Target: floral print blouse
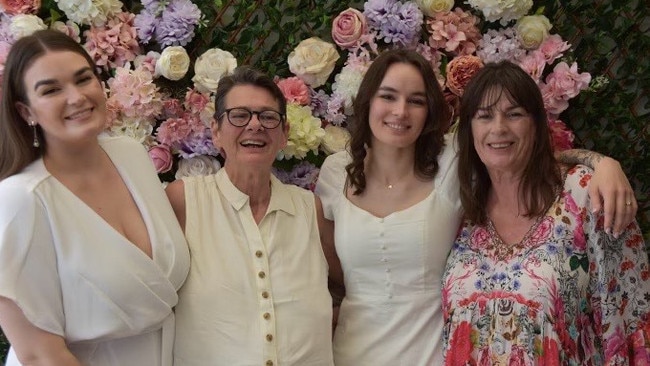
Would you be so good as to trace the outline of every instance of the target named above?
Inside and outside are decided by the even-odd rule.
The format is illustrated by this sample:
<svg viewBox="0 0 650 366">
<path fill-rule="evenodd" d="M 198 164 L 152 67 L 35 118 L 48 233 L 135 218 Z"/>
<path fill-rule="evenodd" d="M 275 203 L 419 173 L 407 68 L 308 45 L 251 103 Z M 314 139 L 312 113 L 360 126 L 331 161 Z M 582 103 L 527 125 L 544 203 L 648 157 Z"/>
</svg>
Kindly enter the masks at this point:
<svg viewBox="0 0 650 366">
<path fill-rule="evenodd" d="M 568 171 L 562 192 L 547 214 L 539 219 L 521 243 L 504 248 L 492 227 L 476 226 L 466 221 L 460 231 L 448 259 L 443 281 L 443 297 L 445 365 L 650 365 L 650 324 L 648 320 L 650 309 L 650 270 L 642 236 L 636 222 L 632 223 L 617 240 L 602 232 L 602 215 L 592 214 L 589 208 L 587 190 L 592 171 L 580 164 Z"/>
</svg>

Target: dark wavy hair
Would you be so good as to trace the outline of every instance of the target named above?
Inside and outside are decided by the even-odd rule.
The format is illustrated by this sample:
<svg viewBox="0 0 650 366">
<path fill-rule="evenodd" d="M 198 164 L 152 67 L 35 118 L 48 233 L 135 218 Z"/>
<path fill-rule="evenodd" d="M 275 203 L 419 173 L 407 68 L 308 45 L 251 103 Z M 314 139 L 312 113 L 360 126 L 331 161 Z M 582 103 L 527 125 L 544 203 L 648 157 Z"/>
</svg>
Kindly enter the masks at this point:
<svg viewBox="0 0 650 366">
<path fill-rule="evenodd" d="M 214 117 L 220 127 L 222 122 L 219 118 L 226 111 L 226 97 L 232 88 L 238 85 L 249 85 L 262 88 L 269 92 L 278 103 L 279 111 L 282 115 L 282 125 L 284 125 L 286 120 L 286 114 L 287 104 L 284 95 L 273 79 L 264 73 L 248 66 L 240 66 L 235 69 L 233 73 L 228 75 L 224 76 L 219 80 L 215 97 L 215 112 Z"/>
<path fill-rule="evenodd" d="M 349 148 L 352 160 L 346 167 L 349 185 L 354 188 L 354 194 L 360 194 L 366 189 L 366 182 L 364 170 L 364 160 L 366 156 L 366 147 L 372 147 L 372 133 L 369 122 L 370 106 L 390 66 L 397 63 L 402 63 L 414 66 L 420 73 L 424 81 L 427 104 L 427 114 L 424 127 L 420 135 L 415 142 L 415 173 L 421 178 L 433 178 L 439 169 L 438 156 L 444 146 L 443 136 L 448 112 L 442 92 L 430 63 L 415 51 L 402 49 L 396 49 L 383 52 L 372 62 L 361 83 L 356 97 L 353 103 L 354 121 L 351 125 L 351 137 Z"/>
<path fill-rule="evenodd" d="M 73 39 L 61 32 L 53 30 L 39 30 L 28 36 L 19 39 L 12 46 L 6 60 L 2 84 L 2 98 L 0 110 L 0 180 L 15 174 L 40 157 L 46 149 L 46 142 L 40 127 L 36 126 L 37 135 L 40 141 L 40 147 L 36 148 L 32 145 L 34 136 L 32 128 L 22 117 L 16 107 L 16 103 L 21 102 L 29 106 L 24 79 L 26 72 L 36 60 L 51 51 L 70 51 L 83 56 L 87 61 L 92 70 L 96 73 L 95 63 L 82 46 Z"/>
<path fill-rule="evenodd" d="M 554 202 L 561 183 L 561 177 L 559 167 L 553 153 L 550 130 L 548 125 L 546 112 L 540 90 L 533 79 L 520 67 L 508 61 L 503 61 L 496 63 L 488 63 L 472 78 L 465 89 L 461 101 L 457 139 L 459 147 L 459 172 L 461 201 L 467 218 L 478 224 L 483 225 L 487 223 L 487 200 L 492 184 L 486 168 L 476 152 L 471 123 L 479 108 L 492 108 L 502 96 L 506 96 L 512 104 L 521 107 L 530 115 L 535 126 L 533 144 L 530 159 L 525 165 L 519 189 L 524 198 L 527 217 L 536 217 L 544 214 Z"/>
</svg>

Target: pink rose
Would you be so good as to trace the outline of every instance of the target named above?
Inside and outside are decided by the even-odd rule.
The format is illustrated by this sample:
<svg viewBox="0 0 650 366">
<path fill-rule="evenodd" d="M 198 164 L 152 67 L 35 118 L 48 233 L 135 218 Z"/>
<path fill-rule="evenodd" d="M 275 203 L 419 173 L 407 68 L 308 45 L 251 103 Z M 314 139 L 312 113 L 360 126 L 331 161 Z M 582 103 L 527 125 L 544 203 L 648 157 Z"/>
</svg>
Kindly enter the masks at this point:
<svg viewBox="0 0 650 366">
<path fill-rule="evenodd" d="M 148 152 L 158 174 L 169 172 L 172 167 L 173 162 L 173 158 L 170 149 L 165 145 L 159 145 L 151 147 Z"/>
<path fill-rule="evenodd" d="M 474 75 L 479 70 L 483 67 L 483 63 L 479 57 L 471 55 L 462 55 L 464 56 L 459 56 L 451 60 L 446 66 L 447 76 L 447 86 L 451 92 L 459 96 L 462 96 L 464 89 L 469 81 Z"/>
<path fill-rule="evenodd" d="M 336 44 L 343 48 L 350 48 L 357 45 L 362 35 L 366 32 L 367 26 L 365 16 L 359 11 L 353 8 L 349 8 L 342 12 L 333 20 L 332 31 L 332 38 Z"/>
<path fill-rule="evenodd" d="M 554 151 L 562 151 L 570 149 L 573 147 L 574 135 L 561 120 L 549 120 L 549 125 L 552 137 L 552 143 Z"/>
<path fill-rule="evenodd" d="M 300 78 L 296 77 L 288 77 L 290 78 L 276 80 L 276 83 L 282 92 L 287 102 L 292 103 L 296 103 L 300 105 L 308 105 L 310 102 L 309 88 Z"/>
<path fill-rule="evenodd" d="M 4 11 L 7 15 L 26 14 L 33 14 L 37 13 L 41 6 L 41 0 L 0 0 L 0 6 Z"/>
</svg>

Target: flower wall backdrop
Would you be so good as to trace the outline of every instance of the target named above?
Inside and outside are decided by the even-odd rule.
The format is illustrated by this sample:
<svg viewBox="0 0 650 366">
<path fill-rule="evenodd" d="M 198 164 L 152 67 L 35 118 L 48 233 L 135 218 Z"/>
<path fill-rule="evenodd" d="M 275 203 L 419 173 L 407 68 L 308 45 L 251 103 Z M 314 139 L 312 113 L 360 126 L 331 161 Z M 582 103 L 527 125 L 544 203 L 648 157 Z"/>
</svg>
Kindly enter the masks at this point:
<svg viewBox="0 0 650 366">
<path fill-rule="evenodd" d="M 346 128 L 352 118 L 352 102 L 365 71 L 378 53 L 387 48 L 400 47 L 415 49 L 431 62 L 453 115 L 467 80 L 485 63 L 507 59 L 518 63 L 537 81 L 544 97 L 557 149 L 571 148 L 574 135 L 559 118 L 571 99 L 595 84 L 590 74 L 582 71 L 570 54 L 570 45 L 556 32 L 541 8 L 534 7 L 532 0 L 484 1 L 421 0 L 417 1 L 370 0 L 355 6 L 332 13 L 324 23 L 330 33 L 295 39 L 287 57 L 279 61 L 287 66 L 263 70 L 275 77 L 288 102 L 287 118 L 290 125 L 289 144 L 278 156 L 276 173 L 281 180 L 309 188 L 313 187 L 318 167 L 326 155 L 343 149 L 349 136 Z M 100 68 L 106 85 L 108 112 L 107 133 L 132 136 L 147 147 L 159 173 L 167 180 L 195 174 L 207 174 L 218 170 L 223 162 L 218 150 L 212 145 L 210 127 L 214 112 L 213 100 L 219 78 L 251 59 L 227 42 L 206 42 L 206 35 L 218 36 L 219 22 L 210 19 L 238 16 L 233 4 L 191 2 L 187 0 L 147 0 L 140 3 L 124 3 L 117 0 L 62 0 L 41 4 L 39 0 L 3 0 L 2 26 L 0 30 L 1 49 L 6 51 L 15 40 L 38 29 L 56 28 L 82 43 Z M 256 16 L 253 27 L 275 16 L 287 17 L 287 13 L 252 13 L 248 17 Z M 243 40 L 265 46 L 255 37 L 264 37 L 262 31 Z M 250 28 L 240 29 L 240 44 Z"/>
<path fill-rule="evenodd" d="M 218 79 L 238 65 L 251 64 L 275 77 L 289 103 L 288 116 L 291 126 L 289 146 L 278 156 L 276 174 L 282 179 L 311 189 L 324 156 L 344 148 L 348 137 L 346 128 L 353 119 L 350 106 L 364 72 L 380 50 L 392 47 L 414 47 L 433 64 L 452 112 L 468 78 L 483 63 L 506 58 L 519 63 L 534 77 L 543 92 L 557 149 L 567 148 L 574 142 L 609 154 L 620 160 L 636 186 L 640 205 L 641 225 L 649 239 L 650 225 L 648 155 L 642 142 L 649 139 L 648 64 L 639 61 L 650 46 L 650 16 L 642 1 L 617 2 L 613 0 L 580 1 L 482 0 L 427 0 L 411 1 L 381 0 L 341 2 L 334 0 L 148 0 L 141 2 L 109 0 L 0 0 L 0 79 L 6 55 L 15 39 L 47 26 L 67 33 L 84 45 L 100 67 L 106 87 L 109 110 L 108 133 L 130 135 L 145 144 L 164 181 L 191 174 L 204 174 L 219 169 L 223 161 L 210 141 L 209 125 L 213 112 L 212 98 Z M 565 119 L 576 131 L 576 135 L 561 121 Z M 7 352 L 0 336 L 0 354 Z M 611 81 L 600 76 L 605 72 Z"/>
</svg>

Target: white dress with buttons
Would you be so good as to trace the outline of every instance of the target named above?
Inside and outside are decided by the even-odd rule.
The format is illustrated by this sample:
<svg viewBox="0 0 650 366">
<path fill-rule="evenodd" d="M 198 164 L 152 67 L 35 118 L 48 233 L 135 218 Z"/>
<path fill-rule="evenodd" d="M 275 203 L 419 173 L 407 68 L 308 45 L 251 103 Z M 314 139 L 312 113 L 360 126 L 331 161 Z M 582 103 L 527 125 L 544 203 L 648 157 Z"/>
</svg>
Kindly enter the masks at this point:
<svg viewBox="0 0 650 366">
<path fill-rule="evenodd" d="M 329 156 L 323 164 L 316 190 L 322 201 L 326 217 L 335 222 L 335 247 L 344 272 L 346 295 L 342 303 L 334 338 L 334 360 L 336 366 L 393 365 L 415 366 L 422 365 L 442 365 L 442 345 L 441 280 L 448 254 L 460 222 L 461 210 L 458 192 L 457 161 L 455 153 L 449 142 L 439 157 L 440 169 L 433 183 L 435 188 L 424 200 L 404 210 L 379 218 L 352 204 L 344 194 L 345 166 L 351 159 L 346 151 Z"/>
</svg>

